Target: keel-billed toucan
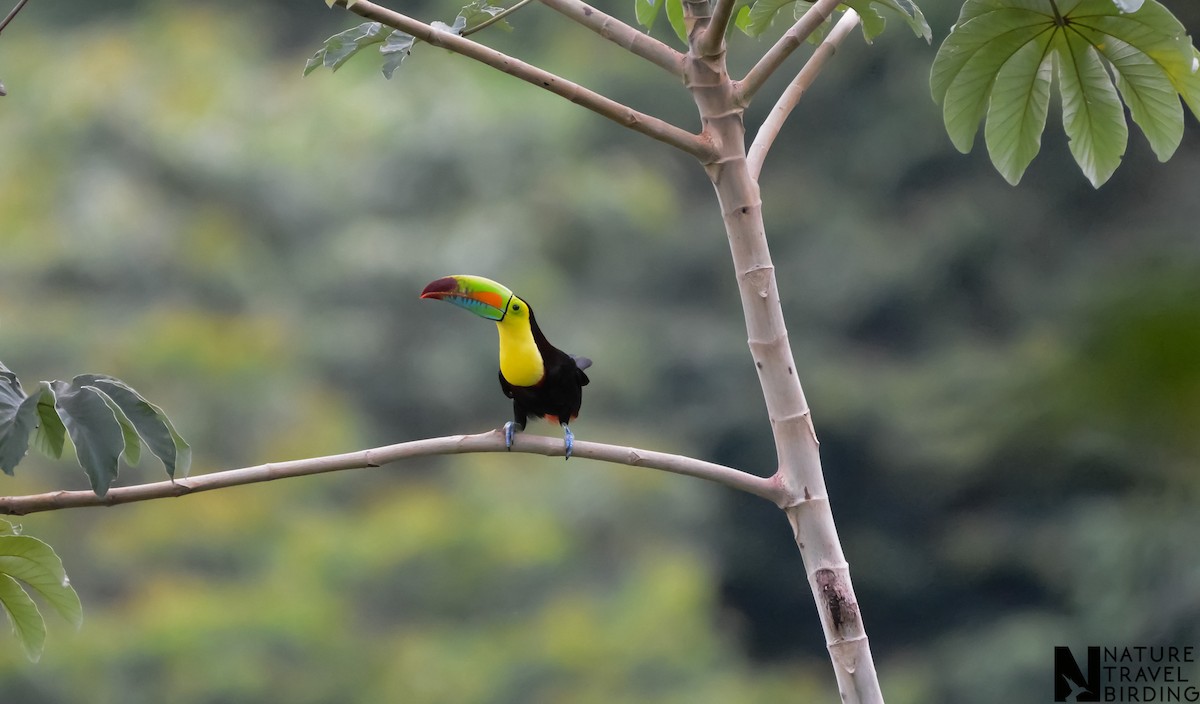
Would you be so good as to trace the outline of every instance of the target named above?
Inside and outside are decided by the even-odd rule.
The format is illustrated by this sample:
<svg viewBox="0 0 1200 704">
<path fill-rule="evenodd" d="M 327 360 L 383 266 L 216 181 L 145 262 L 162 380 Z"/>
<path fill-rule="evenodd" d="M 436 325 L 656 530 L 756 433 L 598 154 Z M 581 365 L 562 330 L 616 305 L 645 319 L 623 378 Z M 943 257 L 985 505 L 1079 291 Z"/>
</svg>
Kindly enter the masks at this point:
<svg viewBox="0 0 1200 704">
<path fill-rule="evenodd" d="M 570 458 L 573 447 L 573 435 L 567 424 L 577 416 L 581 406 L 582 388 L 590 382 L 584 371 L 592 364 L 591 360 L 566 353 L 551 345 L 539 328 L 530 306 L 506 287 L 487 278 L 469 275 L 453 275 L 434 280 L 424 288 L 420 298 L 433 298 L 453 303 L 482 317 L 496 322 L 499 336 L 499 381 L 504 394 L 513 400 L 514 419 L 504 425 L 506 446 L 511 448 L 515 429 L 524 430 L 529 416 L 542 417 L 562 425 L 565 439 L 565 457 Z"/>
</svg>

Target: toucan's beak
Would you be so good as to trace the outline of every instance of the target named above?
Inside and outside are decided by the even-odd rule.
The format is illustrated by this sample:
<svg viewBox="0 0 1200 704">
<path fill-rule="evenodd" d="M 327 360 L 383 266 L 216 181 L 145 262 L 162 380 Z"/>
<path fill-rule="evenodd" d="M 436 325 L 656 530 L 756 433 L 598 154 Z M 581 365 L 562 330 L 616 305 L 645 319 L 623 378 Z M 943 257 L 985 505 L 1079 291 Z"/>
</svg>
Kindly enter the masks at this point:
<svg viewBox="0 0 1200 704">
<path fill-rule="evenodd" d="M 514 295 L 511 290 L 499 283 L 483 277 L 470 275 L 452 275 L 435 280 L 426 286 L 421 294 L 421 298 L 430 298 L 442 300 L 455 304 L 489 320 L 499 321 L 504 318 L 509 300 Z"/>
</svg>

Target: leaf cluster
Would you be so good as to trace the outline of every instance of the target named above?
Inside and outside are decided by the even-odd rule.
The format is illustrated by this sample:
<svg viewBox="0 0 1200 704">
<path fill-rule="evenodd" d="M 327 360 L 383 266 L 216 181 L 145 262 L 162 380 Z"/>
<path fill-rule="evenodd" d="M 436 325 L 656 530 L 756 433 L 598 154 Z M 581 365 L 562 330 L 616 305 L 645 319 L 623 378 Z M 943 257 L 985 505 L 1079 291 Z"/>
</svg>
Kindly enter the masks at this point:
<svg viewBox="0 0 1200 704">
<path fill-rule="evenodd" d="M 186 476 L 190 463 L 190 446 L 178 433 L 165 413 L 124 382 L 111 376 L 91 374 L 78 375 L 69 382 L 56 380 L 40 382 L 36 391 L 27 395 L 15 374 L 0 362 L 0 469 L 11 476 L 17 464 L 24 458 L 31 443 L 40 451 L 53 458 L 61 458 L 68 435 L 95 494 L 103 496 L 116 478 L 121 455 L 131 465 L 140 462 L 142 442 L 163 464 L 169 477 Z"/>
<path fill-rule="evenodd" d="M 965 153 L 971 150 L 980 121 L 985 120 L 985 140 L 993 165 L 1015 186 L 1038 151 L 1046 123 L 1052 83 L 1056 81 L 1061 98 L 1063 124 L 1074 159 L 1093 186 L 1099 187 L 1111 177 L 1126 151 L 1128 131 L 1122 100 L 1160 161 L 1167 161 L 1180 144 L 1183 132 L 1182 98 L 1196 115 L 1200 113 L 1200 56 L 1180 22 L 1155 0 L 967 0 L 955 26 L 939 50 L 930 75 L 933 98 L 942 106 L 945 126 L 956 148 Z"/>
<path fill-rule="evenodd" d="M 367 22 L 329 37 L 307 62 L 303 72 L 305 77 L 321 66 L 336 71 L 360 51 L 379 44 L 379 53 L 383 56 L 382 73 L 389 80 L 396 70 L 411 53 L 418 40 L 409 34 L 385 26 L 378 22 Z M 461 36 L 469 33 L 473 28 L 494 23 L 508 31 L 512 28 L 504 18 L 497 19 L 506 9 L 491 4 L 486 0 L 476 0 L 461 9 L 453 22 L 449 24 L 439 21 L 432 22 L 431 26 L 435 29 Z M 333 6 L 332 0 L 327 0 L 327 4 Z"/>
<path fill-rule="evenodd" d="M 839 8 L 852 8 L 859 14 L 865 39 L 869 42 L 882 33 L 886 25 L 886 18 L 880 11 L 881 7 L 900 16 L 918 37 L 931 41 L 932 31 L 920 8 L 908 0 L 850 0 Z M 807 0 L 757 0 L 746 3 L 738 9 L 735 21 L 736 26 L 749 36 L 758 37 L 768 30 L 783 10 L 790 8 L 793 19 L 798 19 L 811 8 L 814 2 Z M 808 37 L 810 42 L 819 44 L 828 26 L 827 21 L 820 29 Z"/>
<path fill-rule="evenodd" d="M 8 618 L 14 634 L 19 640 L 28 658 L 34 662 L 41 658 L 46 634 L 45 623 L 40 611 L 27 590 L 32 590 L 77 629 L 82 621 L 82 609 L 79 597 L 69 582 L 61 561 L 50 546 L 37 538 L 20 534 L 20 528 L 0 519 L 0 604 Z"/>
</svg>

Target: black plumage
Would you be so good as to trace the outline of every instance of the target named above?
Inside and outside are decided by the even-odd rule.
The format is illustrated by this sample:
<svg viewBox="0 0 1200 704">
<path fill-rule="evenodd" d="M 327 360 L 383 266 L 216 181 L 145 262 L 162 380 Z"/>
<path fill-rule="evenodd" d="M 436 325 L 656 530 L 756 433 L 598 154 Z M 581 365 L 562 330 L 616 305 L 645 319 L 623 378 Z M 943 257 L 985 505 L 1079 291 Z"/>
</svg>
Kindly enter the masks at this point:
<svg viewBox="0 0 1200 704">
<path fill-rule="evenodd" d="M 500 372 L 499 381 L 504 394 L 513 401 L 514 421 L 519 429 L 524 430 L 529 416 L 547 419 L 565 426 L 579 414 L 582 401 L 582 388 L 590 382 L 584 371 L 593 364 L 590 359 L 569 354 L 553 346 L 542 333 L 531 308 L 529 312 L 530 325 L 534 340 L 543 361 L 544 373 L 542 379 L 533 386 L 518 386 L 511 384 Z"/>
</svg>

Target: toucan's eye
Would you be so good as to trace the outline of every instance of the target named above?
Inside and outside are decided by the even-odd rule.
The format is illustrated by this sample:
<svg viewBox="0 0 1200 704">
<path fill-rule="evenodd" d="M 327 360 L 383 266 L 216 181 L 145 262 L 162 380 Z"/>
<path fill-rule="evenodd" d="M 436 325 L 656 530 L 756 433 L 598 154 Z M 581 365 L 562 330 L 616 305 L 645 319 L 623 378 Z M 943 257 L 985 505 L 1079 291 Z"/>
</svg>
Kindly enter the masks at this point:
<svg viewBox="0 0 1200 704">
<path fill-rule="evenodd" d="M 513 312 L 514 311 L 519 311 L 522 309 L 521 308 L 520 304 L 514 303 L 512 307 Z"/>
</svg>

